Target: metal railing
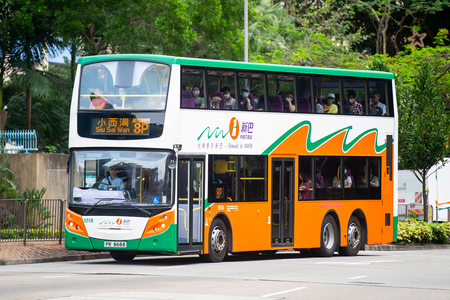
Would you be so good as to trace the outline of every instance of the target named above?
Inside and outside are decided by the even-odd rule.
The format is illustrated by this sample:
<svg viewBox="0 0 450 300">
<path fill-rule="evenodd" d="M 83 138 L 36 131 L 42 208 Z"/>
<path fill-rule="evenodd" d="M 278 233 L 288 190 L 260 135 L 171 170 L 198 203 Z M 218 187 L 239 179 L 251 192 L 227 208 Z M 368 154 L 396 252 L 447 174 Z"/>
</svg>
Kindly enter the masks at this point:
<svg viewBox="0 0 450 300">
<path fill-rule="evenodd" d="M 420 221 L 424 221 L 424 205 L 422 204 L 415 203 L 412 203 L 408 204 L 398 204 L 398 219 L 399 221 L 403 221 L 408 218 L 416 218 Z M 429 205 L 429 216 L 430 220 L 433 220 L 433 210 L 431 205 Z"/>
<path fill-rule="evenodd" d="M 28 151 L 38 151 L 37 144 L 37 136 L 35 130 L 5 130 L 0 132 L 0 150 L 10 153 L 15 153 L 19 151 L 24 151 L 28 154 Z"/>
<path fill-rule="evenodd" d="M 64 234 L 64 212 L 68 201 L 59 199 L 41 199 L 37 200 L 23 199 L 4 199 L 0 201 L 0 242 L 13 241 L 18 241 L 22 240 L 25 246 L 27 240 L 37 240 L 41 241 L 56 240 L 61 244 Z"/>
</svg>

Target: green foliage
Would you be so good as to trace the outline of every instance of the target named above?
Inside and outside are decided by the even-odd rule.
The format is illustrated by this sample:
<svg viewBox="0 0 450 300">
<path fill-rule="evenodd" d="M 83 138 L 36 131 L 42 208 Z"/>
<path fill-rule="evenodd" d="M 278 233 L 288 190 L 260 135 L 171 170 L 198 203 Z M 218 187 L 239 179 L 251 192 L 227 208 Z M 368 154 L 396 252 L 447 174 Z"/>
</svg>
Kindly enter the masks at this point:
<svg viewBox="0 0 450 300">
<path fill-rule="evenodd" d="M 16 217 L 10 213 L 9 209 L 8 208 L 5 203 L 0 203 L 0 228 L 9 229 L 7 228 L 12 228 L 13 223 L 14 224 Z"/>
<path fill-rule="evenodd" d="M 445 28 L 441 29 L 440 29 L 438 33 L 434 38 L 434 44 L 439 46 L 443 46 L 445 45 L 445 41 L 449 41 L 448 35 L 449 33 L 449 31 Z"/>
<path fill-rule="evenodd" d="M 414 219 L 409 219 L 398 223 L 397 238 L 396 244 L 403 245 L 414 245 L 437 244 L 446 244 L 450 243 L 450 223 L 447 222 L 443 223 L 428 223 Z"/>
<path fill-rule="evenodd" d="M 381 54 L 393 53 L 398 53 L 407 40 L 405 34 L 413 29 L 417 29 L 417 25 L 424 22 L 424 16 L 432 15 L 449 7 L 450 3 L 448 0 L 432 1 L 412 0 L 399 0 L 395 1 L 377 0 L 354 0 L 358 14 L 362 22 L 366 23 L 368 30 L 376 32 L 376 39 L 371 40 L 375 44 L 376 53 Z M 388 49 L 391 44 L 393 48 Z M 366 22 L 368 18 L 371 22 Z M 429 29 L 429 24 L 426 24 Z"/>
<path fill-rule="evenodd" d="M 369 70 L 377 71 L 390 72 L 389 66 L 385 58 L 385 55 L 378 55 L 378 54 L 370 57 L 368 65 L 366 68 Z"/>
<path fill-rule="evenodd" d="M 32 229 L 27 229 L 27 239 L 54 239 L 59 238 L 59 230 L 52 230 Z M 24 235 L 24 229 L 18 228 L 14 229 L 4 229 L 0 230 L 0 236 L 4 239 L 23 239 Z M 64 230 L 62 233 L 64 238 Z"/>
<path fill-rule="evenodd" d="M 31 191 L 28 187 L 24 192 L 17 192 L 17 197 L 21 199 L 28 199 L 26 200 L 21 200 L 20 203 L 23 206 L 27 205 L 27 228 L 37 229 L 41 228 L 45 228 L 50 226 L 53 224 L 46 222 L 53 217 L 54 217 L 51 212 L 44 204 L 44 202 L 40 201 L 46 192 L 46 188 L 45 187 L 40 190 L 33 188 Z"/>
<path fill-rule="evenodd" d="M 428 199 L 426 189 L 426 180 L 429 170 L 435 165 L 441 162 L 445 164 L 445 158 L 448 152 L 446 147 L 450 133 L 450 116 L 444 113 L 445 105 L 440 96 L 437 88 L 431 77 L 431 68 L 429 62 L 425 62 L 418 69 L 418 73 L 411 86 L 405 86 L 399 88 L 398 99 L 399 124 L 398 128 L 399 136 L 399 160 L 402 166 L 407 169 L 413 171 L 417 178 L 422 184 L 424 206 L 425 220 L 428 221 Z"/>
<path fill-rule="evenodd" d="M 44 187 L 40 190 L 33 188 L 31 191 L 28 187 L 24 192 L 17 192 L 18 199 L 19 198 L 24 199 L 35 200 L 42 199 L 42 198 L 46 191 L 46 188 Z M 31 207 L 30 205 L 27 207 Z"/>
<path fill-rule="evenodd" d="M 255 14 L 253 15 L 254 21 L 249 28 L 250 59 L 252 62 L 295 65 L 325 67 L 336 67 L 354 69 L 363 69 L 365 59 L 363 55 L 356 53 L 350 51 L 348 47 L 337 41 L 327 34 L 323 33 L 315 28 L 311 27 L 300 26 L 296 23 L 296 19 L 288 14 L 281 4 L 272 5 L 271 1 L 254 1 L 261 4 L 254 9 Z"/>
<path fill-rule="evenodd" d="M 306 28 L 315 32 L 332 38 L 341 45 L 346 44 L 351 46 L 359 43 L 369 38 L 366 28 L 362 26 L 356 26 L 352 21 L 355 17 L 355 11 L 357 5 L 355 1 L 329 0 L 309 1 L 311 0 L 287 0 L 283 2 L 286 7 L 289 14 L 295 17 L 297 27 Z"/>
<path fill-rule="evenodd" d="M 419 172 L 425 176 L 428 171 L 431 167 L 444 159 L 447 153 L 446 145 L 450 134 L 450 119 L 444 113 L 444 104 L 431 77 L 431 67 L 426 61 L 419 69 L 419 73 L 416 77 L 412 86 L 401 89 L 399 96 L 399 154 L 400 162 L 405 168 Z"/>
<path fill-rule="evenodd" d="M 36 129 L 38 140 L 38 148 L 43 150 L 47 146 L 55 146 L 55 152 L 62 153 L 68 153 L 68 141 L 69 113 L 71 94 L 70 74 L 67 68 L 57 67 L 52 66 L 45 72 L 45 76 L 48 80 L 50 90 L 46 97 L 35 97 L 32 109 L 32 128 Z M 8 119 L 6 126 L 6 130 L 23 130 L 26 126 L 26 95 L 20 89 L 16 88 L 17 84 L 11 84 L 5 90 L 9 96 L 7 101 L 8 111 Z"/>
<path fill-rule="evenodd" d="M 7 167 L 9 157 L 7 153 L 2 153 L 0 157 L 0 197 L 3 197 L 3 194 L 6 193 L 11 197 L 12 196 L 16 193 L 16 187 L 14 183 L 15 176 L 13 172 Z"/>
</svg>

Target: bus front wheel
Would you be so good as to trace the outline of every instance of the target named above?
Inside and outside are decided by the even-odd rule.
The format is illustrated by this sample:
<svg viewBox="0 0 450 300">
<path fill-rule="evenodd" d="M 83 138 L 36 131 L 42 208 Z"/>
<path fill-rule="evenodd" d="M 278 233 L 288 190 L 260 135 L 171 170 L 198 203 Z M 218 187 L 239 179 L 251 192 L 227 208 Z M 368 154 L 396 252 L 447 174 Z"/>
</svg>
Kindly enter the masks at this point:
<svg viewBox="0 0 450 300">
<path fill-rule="evenodd" d="M 319 254 L 324 257 L 331 257 L 336 249 L 337 248 L 338 238 L 337 227 L 335 219 L 331 215 L 327 215 L 322 224 L 321 235 L 321 243 L 319 251 Z"/>
<path fill-rule="evenodd" d="M 135 258 L 136 254 L 131 252 L 123 251 L 110 251 L 110 254 L 113 259 L 117 261 L 131 261 Z"/>
<path fill-rule="evenodd" d="M 358 218 L 354 216 L 353 215 L 350 219 L 347 231 L 347 246 L 345 247 L 340 247 L 339 252 L 340 255 L 347 256 L 356 256 L 358 253 L 361 247 L 362 241 L 362 232 L 360 222 Z"/>
<path fill-rule="evenodd" d="M 210 231 L 209 248 L 208 260 L 212 262 L 219 262 L 223 261 L 227 254 L 228 250 L 228 242 L 227 231 L 225 223 L 221 219 L 217 219 L 212 222 Z"/>
</svg>

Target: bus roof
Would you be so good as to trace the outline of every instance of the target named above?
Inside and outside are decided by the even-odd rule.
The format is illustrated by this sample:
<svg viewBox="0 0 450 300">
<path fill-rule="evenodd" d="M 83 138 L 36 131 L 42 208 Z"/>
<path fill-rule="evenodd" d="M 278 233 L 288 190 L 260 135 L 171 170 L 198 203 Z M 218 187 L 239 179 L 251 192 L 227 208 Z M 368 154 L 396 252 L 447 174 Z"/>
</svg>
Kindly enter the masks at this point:
<svg viewBox="0 0 450 300">
<path fill-rule="evenodd" d="M 82 57 L 79 59 L 78 63 L 82 65 L 101 61 L 116 60 L 136 60 L 153 61 L 170 64 L 168 65 L 178 64 L 186 66 L 201 67 L 207 67 L 228 68 L 253 71 L 255 70 L 273 72 L 302 73 L 308 74 L 321 75 L 346 76 L 351 77 L 373 78 L 384 79 L 394 79 L 394 74 L 389 72 L 358 70 L 331 68 L 313 67 L 286 65 L 281 65 L 254 63 L 249 63 L 233 61 L 210 60 L 206 59 L 188 58 L 161 55 L 139 54 L 112 54 L 110 55 L 102 55 Z"/>
</svg>

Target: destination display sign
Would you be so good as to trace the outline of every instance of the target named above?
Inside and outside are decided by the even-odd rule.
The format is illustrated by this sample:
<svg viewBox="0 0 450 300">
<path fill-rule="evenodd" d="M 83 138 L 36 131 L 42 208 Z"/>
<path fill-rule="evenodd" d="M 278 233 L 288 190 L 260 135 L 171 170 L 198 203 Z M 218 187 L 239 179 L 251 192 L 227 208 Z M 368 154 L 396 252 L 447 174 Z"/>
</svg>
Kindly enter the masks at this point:
<svg viewBox="0 0 450 300">
<path fill-rule="evenodd" d="M 91 135 L 149 135 L 150 127 L 150 118 L 111 117 L 93 117 L 91 125 Z"/>
</svg>

